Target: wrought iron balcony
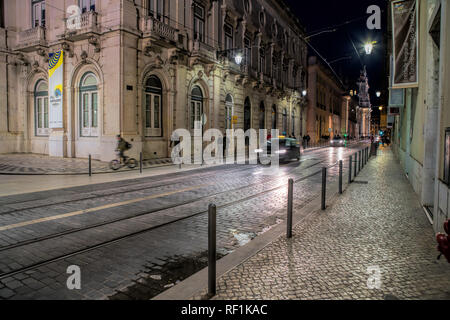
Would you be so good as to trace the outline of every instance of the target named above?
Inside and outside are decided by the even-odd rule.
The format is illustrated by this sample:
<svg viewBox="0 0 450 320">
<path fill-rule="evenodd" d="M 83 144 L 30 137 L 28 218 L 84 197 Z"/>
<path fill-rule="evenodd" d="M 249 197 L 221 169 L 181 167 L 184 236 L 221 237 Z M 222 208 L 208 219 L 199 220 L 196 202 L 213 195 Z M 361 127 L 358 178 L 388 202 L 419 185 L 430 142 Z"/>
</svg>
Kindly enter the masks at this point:
<svg viewBox="0 0 450 320">
<path fill-rule="evenodd" d="M 46 31 L 45 27 L 38 26 L 34 28 L 22 31 L 18 33 L 18 38 L 16 50 L 28 52 L 32 51 L 40 47 L 46 47 L 47 45 L 46 36 L 45 38 Z"/>
<path fill-rule="evenodd" d="M 176 29 L 152 16 L 148 16 L 143 19 L 143 24 L 142 29 L 145 37 L 149 37 L 157 41 L 160 45 L 165 46 L 173 46 L 177 43 L 178 32 Z"/>
</svg>

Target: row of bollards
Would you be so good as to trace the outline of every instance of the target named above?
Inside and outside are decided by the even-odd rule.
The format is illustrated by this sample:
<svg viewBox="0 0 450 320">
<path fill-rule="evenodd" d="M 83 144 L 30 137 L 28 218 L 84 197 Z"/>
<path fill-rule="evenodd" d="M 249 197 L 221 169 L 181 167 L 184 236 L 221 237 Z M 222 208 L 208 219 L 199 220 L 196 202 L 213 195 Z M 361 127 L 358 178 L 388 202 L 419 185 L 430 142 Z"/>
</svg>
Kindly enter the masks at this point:
<svg viewBox="0 0 450 320">
<path fill-rule="evenodd" d="M 216 227 L 217 219 L 216 207 L 214 204 L 210 204 L 208 210 L 208 297 L 212 297 L 216 295 L 216 277 L 217 273 L 216 269 L 217 259 L 217 252 L 216 241 L 217 231 Z M 352 177 L 352 164 L 355 163 L 355 178 L 357 175 L 357 170 L 362 171 L 361 170 L 367 163 L 370 156 L 370 151 L 368 147 L 355 153 L 355 161 L 353 162 L 353 156 L 349 156 L 349 176 L 348 178 L 349 184 L 353 182 Z M 293 205 L 294 181 L 291 177 L 288 182 L 288 192 L 287 215 L 287 238 L 290 239 L 293 235 Z M 326 193 L 327 169 L 325 166 L 322 170 L 322 189 L 321 206 L 322 210 L 326 210 Z M 344 165 L 343 160 L 339 160 L 339 194 L 343 194 L 343 171 Z"/>
</svg>

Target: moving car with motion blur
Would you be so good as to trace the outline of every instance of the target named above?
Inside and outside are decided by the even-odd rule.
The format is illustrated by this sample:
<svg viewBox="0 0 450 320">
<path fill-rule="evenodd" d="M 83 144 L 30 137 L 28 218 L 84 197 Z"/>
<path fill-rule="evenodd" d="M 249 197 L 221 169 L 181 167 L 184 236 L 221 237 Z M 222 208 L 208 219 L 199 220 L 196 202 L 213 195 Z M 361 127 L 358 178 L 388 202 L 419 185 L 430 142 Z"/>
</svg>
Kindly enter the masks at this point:
<svg viewBox="0 0 450 320">
<path fill-rule="evenodd" d="M 267 141 L 267 155 L 270 157 L 272 153 L 272 145 L 276 142 L 274 141 L 278 139 L 279 149 L 277 153 L 279 156 L 279 162 L 283 162 L 295 160 L 299 161 L 301 158 L 301 152 L 300 143 L 296 139 L 284 137 L 283 135 L 278 138 L 273 138 Z M 258 153 L 263 153 L 263 149 L 259 149 L 255 151 Z"/>
<path fill-rule="evenodd" d="M 331 147 L 344 147 L 345 145 L 345 139 L 340 136 L 335 136 L 330 142 Z"/>
</svg>

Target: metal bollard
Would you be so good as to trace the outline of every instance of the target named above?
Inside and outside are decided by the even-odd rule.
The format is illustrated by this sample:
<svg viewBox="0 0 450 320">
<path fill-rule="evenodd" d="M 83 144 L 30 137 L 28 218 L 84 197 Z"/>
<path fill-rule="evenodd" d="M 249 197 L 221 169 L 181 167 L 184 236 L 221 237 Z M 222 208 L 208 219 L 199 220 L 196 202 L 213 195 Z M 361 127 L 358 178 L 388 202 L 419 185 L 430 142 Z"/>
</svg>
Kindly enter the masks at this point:
<svg viewBox="0 0 450 320">
<path fill-rule="evenodd" d="M 362 163 L 361 158 L 361 151 L 362 150 L 358 151 L 359 156 L 358 161 L 358 172 L 362 171 L 361 170 L 361 161 Z"/>
<path fill-rule="evenodd" d="M 352 164 L 353 158 L 351 155 L 349 158 L 349 172 L 348 183 L 351 184 L 352 182 Z"/>
<path fill-rule="evenodd" d="M 144 153 L 140 152 L 140 172 L 142 175 L 143 171 L 143 154 Z"/>
<path fill-rule="evenodd" d="M 322 169 L 322 210 L 326 210 L 326 186 L 327 172 L 327 168 L 325 167 L 323 168 Z"/>
<path fill-rule="evenodd" d="M 362 161 L 361 167 L 364 168 L 364 160 L 365 162 L 364 150 L 361 150 L 361 154 L 362 158 L 361 163 Z"/>
<path fill-rule="evenodd" d="M 216 206 L 210 203 L 208 211 L 208 295 L 211 297 L 216 295 Z"/>
<path fill-rule="evenodd" d="M 287 211 L 288 209 L 287 216 L 287 237 L 288 239 L 292 238 L 292 234 L 293 214 L 293 189 L 294 181 L 293 179 L 289 179 L 288 186 L 288 202 Z"/>
<path fill-rule="evenodd" d="M 355 162 L 354 175 L 355 179 L 357 175 L 357 163 L 358 159 L 357 161 L 358 154 L 356 152 L 355 155 Z"/>
<path fill-rule="evenodd" d="M 89 175 L 91 178 L 92 174 L 92 157 L 93 156 L 89 155 Z"/>
<path fill-rule="evenodd" d="M 339 193 L 342 194 L 343 192 L 343 162 L 341 159 L 339 162 Z"/>
</svg>

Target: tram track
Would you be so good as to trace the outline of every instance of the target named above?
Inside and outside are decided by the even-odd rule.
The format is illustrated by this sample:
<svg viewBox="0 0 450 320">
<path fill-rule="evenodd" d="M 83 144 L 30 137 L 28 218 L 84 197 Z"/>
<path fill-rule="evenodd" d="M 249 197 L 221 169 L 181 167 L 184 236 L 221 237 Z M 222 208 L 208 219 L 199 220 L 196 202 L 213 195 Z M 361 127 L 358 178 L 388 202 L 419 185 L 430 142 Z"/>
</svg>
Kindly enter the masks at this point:
<svg viewBox="0 0 450 320">
<path fill-rule="evenodd" d="M 23 208 L 16 209 L 4 212 L 0 212 L 0 216 L 11 214 L 23 211 L 38 209 L 59 205 L 73 203 L 81 201 L 91 200 L 123 194 L 142 191 L 147 190 L 155 189 L 174 185 L 173 181 L 177 181 L 187 178 L 186 176 L 170 179 L 162 180 L 168 183 L 153 186 L 149 186 L 134 188 L 130 190 L 113 192 L 108 194 L 100 194 L 84 197 L 84 198 L 55 202 Z M 250 170 L 257 166 L 251 166 L 253 167 L 240 168 L 236 169 L 236 168 L 221 171 L 226 173 L 231 172 L 235 173 L 243 171 Z M 212 176 L 218 173 L 216 172 L 211 172 L 206 174 L 194 174 L 191 176 L 188 175 L 187 177 L 199 178 Z M 30 202 L 35 202 L 45 200 L 43 199 L 37 199 L 33 200 L 2 204 L 3 206 L 22 204 Z M 120 186 L 120 188 L 127 188 L 125 187 L 144 185 L 143 184 L 131 184 Z M 109 189 L 98 191 L 99 192 L 104 191 Z"/>
<path fill-rule="evenodd" d="M 202 210 L 192 214 L 163 223 L 117 237 L 65 254 L 20 268 L 0 274 L 0 280 L 24 272 L 31 270 L 87 252 L 102 248 L 119 242 L 128 239 L 132 238 L 159 228 L 198 216 L 207 213 L 207 210 Z M 237 191 L 251 187 L 253 185 L 262 184 L 260 182 L 229 190 L 219 192 L 213 195 L 202 197 L 173 205 L 132 216 L 112 220 L 63 232 L 47 236 L 25 241 L 6 247 L 0 248 L 0 252 L 4 252 L 13 249 L 30 245 L 36 244 L 43 241 L 54 239 L 68 235 L 124 221 L 151 214 L 156 212 L 174 208 L 218 195 Z M 284 182 L 274 187 L 270 188 L 241 199 L 236 200 L 219 206 L 216 208 L 221 209 L 232 206 L 239 203 L 245 202 L 285 187 Z M 319 171 L 300 177 L 293 182 L 298 183 L 306 180 L 318 174 Z M 319 161 L 303 169 L 309 169 L 318 165 L 325 161 Z M 276 179 L 270 179 L 265 182 L 270 182 Z"/>
</svg>

